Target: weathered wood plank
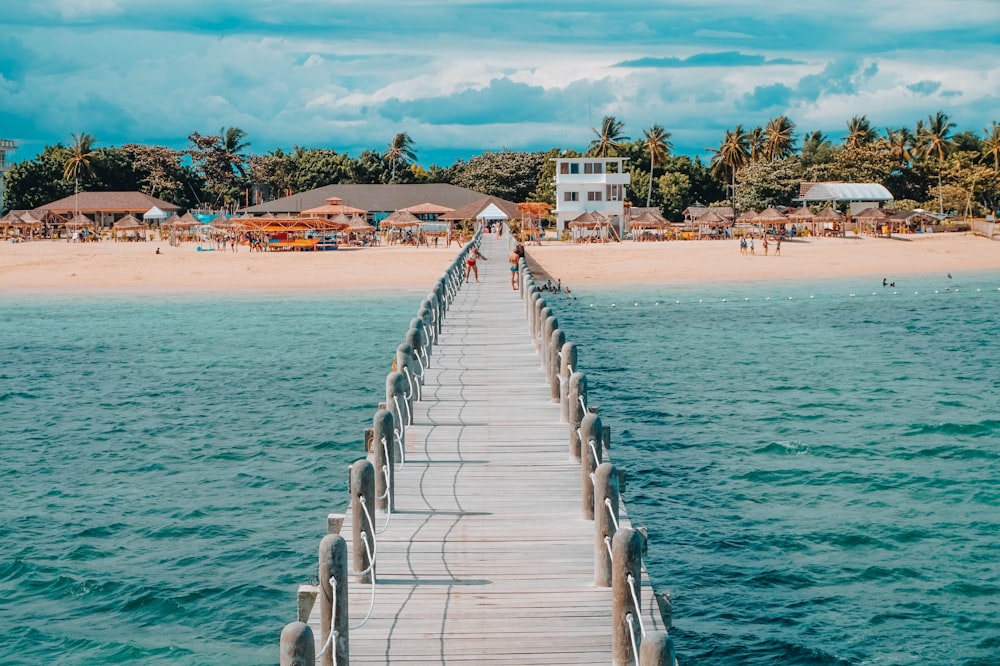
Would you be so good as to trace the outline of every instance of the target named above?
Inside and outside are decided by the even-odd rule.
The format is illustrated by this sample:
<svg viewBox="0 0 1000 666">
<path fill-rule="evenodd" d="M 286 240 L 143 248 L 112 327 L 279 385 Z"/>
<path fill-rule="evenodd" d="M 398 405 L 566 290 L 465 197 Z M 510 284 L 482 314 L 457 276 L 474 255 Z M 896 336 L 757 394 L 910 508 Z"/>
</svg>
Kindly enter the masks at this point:
<svg viewBox="0 0 1000 666">
<path fill-rule="evenodd" d="M 414 405 L 414 423 L 406 428 L 406 464 L 396 470 L 395 509 L 384 534 L 378 535 L 375 596 L 370 618 L 350 635 L 352 663 L 495 663 L 608 664 L 611 653 L 611 591 L 594 585 L 594 525 L 581 517 L 581 467 L 568 454 L 569 425 L 559 422 L 559 406 L 551 401 L 540 359 L 523 316 L 523 302 L 509 288 L 503 245 L 489 246 L 484 252 L 501 260 L 480 264 L 481 283 L 464 286 L 448 314 L 439 342 L 432 350 L 421 401 Z M 351 582 L 349 596 L 352 626 L 361 622 L 369 608 L 371 585 Z M 642 598 L 646 628 L 663 628 L 649 582 L 644 576 Z M 318 607 L 309 620 L 319 640 Z M 385 524 L 385 514 L 372 516 L 378 530 Z M 350 540 L 350 514 L 341 532 Z M 630 524 L 623 507 L 621 522 Z"/>
</svg>

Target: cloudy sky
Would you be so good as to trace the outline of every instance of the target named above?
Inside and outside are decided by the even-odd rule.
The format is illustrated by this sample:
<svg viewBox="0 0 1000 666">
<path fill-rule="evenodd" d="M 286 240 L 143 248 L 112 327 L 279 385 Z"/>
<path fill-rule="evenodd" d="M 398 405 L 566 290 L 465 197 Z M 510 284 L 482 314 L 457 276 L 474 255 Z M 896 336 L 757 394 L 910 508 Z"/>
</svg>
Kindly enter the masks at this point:
<svg viewBox="0 0 1000 666">
<path fill-rule="evenodd" d="M 396 132 L 411 136 L 421 165 L 447 165 L 487 150 L 586 149 L 603 115 L 616 116 L 632 139 L 657 122 L 671 132 L 675 152 L 701 156 L 738 122 L 749 128 L 785 113 L 802 132 L 820 130 L 837 140 L 853 115 L 866 114 L 876 127 L 907 126 L 941 109 L 963 129 L 979 132 L 1000 116 L 1000 0 L 839 0 L 834 2 L 775 0 L 617 0 L 605 3 L 556 0 L 370 0 L 366 2 L 323 0 L 0 0 L 0 137 L 20 142 L 14 160 L 32 158 L 45 144 L 70 143 L 73 132 L 93 133 L 99 147 L 134 142 L 184 148 L 192 131 L 210 134 L 232 125 L 246 130 L 254 153 L 296 146 L 331 148 L 355 156 L 366 147 L 382 151 Z"/>
</svg>

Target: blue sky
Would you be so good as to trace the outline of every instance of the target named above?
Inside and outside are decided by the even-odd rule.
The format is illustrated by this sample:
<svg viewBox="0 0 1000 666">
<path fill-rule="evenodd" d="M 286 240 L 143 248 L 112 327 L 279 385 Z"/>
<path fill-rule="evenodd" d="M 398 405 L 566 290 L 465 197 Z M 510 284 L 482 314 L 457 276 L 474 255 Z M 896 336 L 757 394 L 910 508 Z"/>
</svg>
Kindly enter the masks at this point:
<svg viewBox="0 0 1000 666">
<path fill-rule="evenodd" d="M 603 115 L 615 115 L 632 139 L 657 122 L 671 132 L 676 153 L 705 155 L 738 122 L 749 128 L 786 113 L 802 132 L 820 130 L 838 140 L 852 115 L 866 114 L 877 128 L 907 126 L 941 109 L 964 130 L 980 131 L 1000 115 L 1000 0 L 883 0 L 820 2 L 741 0 L 570 2 L 561 0 L 353 1 L 311 0 L 0 0 L 0 136 L 22 144 L 13 160 L 31 158 L 46 144 L 70 142 L 74 131 L 94 134 L 98 147 L 134 142 L 184 148 L 192 131 L 210 134 L 232 125 L 246 130 L 254 153 L 295 146 L 331 148 L 355 156 L 367 147 L 382 151 L 396 132 L 410 134 L 420 163 L 446 165 L 487 150 L 586 149 Z"/>
</svg>

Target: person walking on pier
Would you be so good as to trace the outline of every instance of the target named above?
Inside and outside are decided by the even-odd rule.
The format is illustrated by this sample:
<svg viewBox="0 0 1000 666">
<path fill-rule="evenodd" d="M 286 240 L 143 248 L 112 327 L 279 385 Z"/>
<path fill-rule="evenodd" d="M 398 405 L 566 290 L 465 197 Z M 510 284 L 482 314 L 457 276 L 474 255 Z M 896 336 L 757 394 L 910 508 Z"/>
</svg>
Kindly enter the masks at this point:
<svg viewBox="0 0 1000 666">
<path fill-rule="evenodd" d="M 474 276 L 477 283 L 479 282 L 478 273 L 477 260 L 481 259 L 485 261 L 487 258 L 481 254 L 476 246 L 472 246 L 466 259 L 466 282 L 470 278 L 470 273 Z"/>
<path fill-rule="evenodd" d="M 511 282 L 512 289 L 516 291 L 519 290 L 519 261 L 524 255 L 524 249 L 523 245 L 519 243 L 512 251 L 509 257 L 511 277 Z"/>
</svg>

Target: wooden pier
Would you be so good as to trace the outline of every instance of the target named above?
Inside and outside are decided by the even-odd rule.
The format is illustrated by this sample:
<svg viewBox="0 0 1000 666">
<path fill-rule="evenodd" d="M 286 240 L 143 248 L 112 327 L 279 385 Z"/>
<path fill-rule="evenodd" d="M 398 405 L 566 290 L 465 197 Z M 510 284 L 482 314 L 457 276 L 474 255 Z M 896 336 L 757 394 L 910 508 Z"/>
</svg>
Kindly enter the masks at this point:
<svg viewBox="0 0 1000 666">
<path fill-rule="evenodd" d="M 414 403 L 413 423 L 405 429 L 405 464 L 396 463 L 393 512 L 373 514 L 377 534 L 374 587 L 353 577 L 349 586 L 349 657 L 352 664 L 418 663 L 571 664 L 607 664 L 612 662 L 612 589 L 595 585 L 595 523 L 582 517 L 581 463 L 570 456 L 568 425 L 560 420 L 560 405 L 552 400 L 536 341 L 526 321 L 524 300 L 510 285 L 508 238 L 483 235 L 479 280 L 461 285 L 451 304 L 424 374 L 422 399 Z M 664 630 L 660 604 L 643 572 L 641 600 L 644 629 Z M 320 654 L 322 630 L 318 602 L 308 618 Z M 350 514 L 340 533 L 351 542 Z M 622 506 L 621 528 L 630 525 Z"/>
</svg>

